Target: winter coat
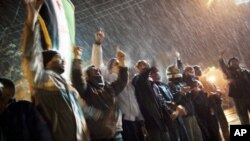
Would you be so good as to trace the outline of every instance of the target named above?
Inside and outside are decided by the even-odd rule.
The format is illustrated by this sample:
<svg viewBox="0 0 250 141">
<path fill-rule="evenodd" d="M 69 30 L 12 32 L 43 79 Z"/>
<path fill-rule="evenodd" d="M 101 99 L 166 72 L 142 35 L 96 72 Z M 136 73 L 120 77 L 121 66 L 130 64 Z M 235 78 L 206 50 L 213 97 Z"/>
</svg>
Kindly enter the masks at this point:
<svg viewBox="0 0 250 141">
<path fill-rule="evenodd" d="M 168 84 L 173 95 L 173 100 L 177 105 L 181 105 L 184 106 L 187 111 L 187 116 L 193 116 L 195 113 L 194 105 L 189 92 L 185 94 L 181 94 L 180 92 L 181 88 L 182 87 L 186 85 L 184 82 L 178 81 L 170 81 Z"/>
<path fill-rule="evenodd" d="M 73 84 L 80 94 L 82 98 L 86 100 L 87 104 L 96 108 L 97 109 L 101 110 L 104 114 L 103 114 L 101 119 L 97 120 L 87 119 L 87 124 L 89 128 L 90 132 L 90 135 L 92 140 L 104 139 L 109 139 L 113 138 L 116 132 L 116 126 L 118 118 L 119 110 L 118 105 L 116 99 L 116 97 L 125 87 L 127 85 L 128 77 L 127 67 L 122 67 L 120 70 L 117 80 L 111 83 L 107 82 L 105 82 L 105 86 L 102 88 L 98 88 L 93 85 L 90 83 L 85 81 L 82 76 L 82 67 L 81 69 L 82 64 L 81 60 L 74 59 L 72 73 L 72 80 Z"/>
<path fill-rule="evenodd" d="M 50 130 L 48 126 L 38 111 L 32 103 L 27 101 L 23 101 L 15 102 L 13 101 L 3 113 L 1 114 L 0 119 L 0 126 L 2 127 L 4 136 L 6 137 L 6 141 L 52 141 L 52 138 Z"/>
<path fill-rule="evenodd" d="M 38 108 L 50 127 L 52 132 L 53 139 L 56 141 L 89 141 L 88 131 L 83 112 L 82 113 L 82 108 L 85 109 L 86 104 L 80 105 L 80 102 L 83 102 L 75 89 L 69 85 L 64 78 L 60 75 L 54 72 L 49 70 L 45 70 L 43 65 L 42 58 L 42 50 L 40 36 L 40 26 L 38 23 L 37 19 L 34 19 L 34 25 L 31 26 L 25 25 L 22 42 L 21 44 L 22 50 L 22 63 L 23 69 L 26 77 L 31 87 L 34 91 Z"/>
<path fill-rule="evenodd" d="M 171 119 L 170 116 L 176 109 L 176 105 L 173 100 L 173 96 L 170 90 L 168 85 L 162 82 L 154 82 L 154 87 L 158 87 L 159 91 L 159 93 L 161 93 L 163 100 L 164 98 L 164 103 L 166 103 L 166 106 L 163 107 L 164 111 L 163 110 L 164 115 L 166 118 L 165 123 L 166 121 L 166 125 L 169 129 L 169 133 L 171 138 L 171 140 L 175 141 L 173 140 L 189 141 L 188 136 L 185 125 L 184 126 L 183 118 L 180 116 L 179 116 L 174 120 Z"/>
<path fill-rule="evenodd" d="M 225 63 L 223 59 L 220 59 L 219 61 L 221 68 L 223 72 L 226 76 L 229 80 L 230 78 L 229 85 L 229 96 L 233 98 L 250 98 L 250 74 L 249 70 L 241 68 L 240 68 L 237 70 L 231 67 L 228 67 Z"/>
<path fill-rule="evenodd" d="M 147 129 L 156 130 L 164 132 L 168 130 L 167 129 L 165 125 L 164 118 L 161 107 L 160 106 L 158 102 L 151 83 L 148 78 L 149 78 L 150 69 L 149 69 L 144 72 L 135 76 L 132 81 L 132 83 L 135 88 L 135 93 L 139 106 L 140 109 L 145 121 L 145 125 Z"/>
</svg>

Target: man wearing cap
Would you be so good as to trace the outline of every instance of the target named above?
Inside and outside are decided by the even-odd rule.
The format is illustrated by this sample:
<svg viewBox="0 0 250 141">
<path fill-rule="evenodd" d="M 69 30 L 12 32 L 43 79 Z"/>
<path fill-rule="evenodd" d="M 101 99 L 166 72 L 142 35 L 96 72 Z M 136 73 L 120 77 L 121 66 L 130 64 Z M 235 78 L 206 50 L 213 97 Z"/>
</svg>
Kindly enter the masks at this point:
<svg viewBox="0 0 250 141">
<path fill-rule="evenodd" d="M 173 65 L 169 66 L 166 72 L 169 83 L 168 83 L 170 90 L 173 95 L 173 101 L 178 105 L 182 105 L 186 110 L 186 115 L 184 116 L 183 117 L 184 124 L 186 128 L 189 138 L 190 141 L 201 141 L 203 140 L 202 136 L 202 132 L 197 120 L 195 116 L 195 109 L 194 104 L 191 97 L 190 92 L 191 91 L 190 86 L 187 85 L 183 80 L 183 76 L 179 69 L 178 69 L 176 65 Z"/>
<path fill-rule="evenodd" d="M 248 112 L 250 111 L 250 102 L 249 104 L 250 98 L 250 74 L 249 70 L 245 69 L 240 67 L 239 63 L 240 63 L 238 58 L 234 57 L 230 58 L 228 62 L 228 64 L 226 64 L 223 58 L 224 52 L 221 52 L 219 62 L 222 70 L 225 75 L 229 81 L 229 96 L 232 97 L 235 104 L 237 114 L 238 114 L 241 124 L 250 124 Z"/>
<path fill-rule="evenodd" d="M 50 127 L 54 141 L 90 141 L 87 126 L 85 120 L 85 116 L 82 110 L 90 116 L 94 118 L 98 118 L 100 116 L 100 112 L 95 111 L 92 107 L 86 107 L 86 103 L 82 100 L 77 92 L 61 75 L 64 71 L 64 61 L 61 56 L 57 51 L 48 50 L 46 51 L 42 51 L 42 46 L 40 43 L 40 36 L 39 32 L 40 26 L 38 20 L 38 14 L 42 4 L 43 0 L 40 1 L 33 0 L 29 1 L 25 1 L 26 6 L 28 15 L 24 28 L 24 33 L 22 37 L 21 47 L 22 55 L 22 65 L 24 73 L 32 89 L 34 89 L 36 101 L 35 101 L 41 113 Z"/>
</svg>

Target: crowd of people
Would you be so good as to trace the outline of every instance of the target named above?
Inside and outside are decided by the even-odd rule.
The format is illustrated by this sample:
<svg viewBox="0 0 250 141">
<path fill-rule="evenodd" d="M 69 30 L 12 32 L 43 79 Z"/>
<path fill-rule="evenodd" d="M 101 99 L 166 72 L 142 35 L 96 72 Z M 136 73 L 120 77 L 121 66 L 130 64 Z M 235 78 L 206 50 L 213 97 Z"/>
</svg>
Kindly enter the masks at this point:
<svg viewBox="0 0 250 141">
<path fill-rule="evenodd" d="M 29 87 L 33 94 L 32 103 L 24 100 L 15 101 L 15 86 L 14 82 L 1 76 L 0 81 L 0 141 L 15 141 L 19 140 L 28 141 L 223 141 L 221 140 L 229 141 L 229 129 L 227 120 L 221 105 L 222 101 L 221 97 L 222 93 L 215 88 L 210 82 L 202 78 L 202 72 L 201 67 L 197 65 L 186 67 L 178 55 L 176 64 L 169 65 L 166 69 L 166 74 L 167 82 L 163 81 L 157 65 L 151 65 L 145 60 L 138 60 L 133 69 L 126 66 L 126 53 L 118 48 L 116 51 L 116 55 L 105 64 L 103 60 L 103 48 L 102 44 L 105 38 L 105 34 L 101 29 L 95 33 L 95 42 L 92 49 L 91 64 L 83 70 L 82 52 L 83 48 L 75 46 L 72 52 L 74 56 L 73 60 L 64 60 L 62 56 L 58 51 L 46 49 L 46 44 L 41 42 L 44 35 L 40 33 L 39 11 L 41 7 L 42 0 L 32 2 L 26 1 L 26 5 L 28 12 L 21 44 L 22 58 L 22 67 L 25 78 L 29 83 Z M 235 58 L 230 58 L 227 65 L 223 59 L 223 52 L 221 52 L 221 57 L 219 61 L 221 68 L 225 75 L 229 80 L 229 96 L 233 98 L 238 115 L 242 124 L 249 124 L 248 112 L 250 109 L 250 72 L 246 69 L 241 68 L 239 64 L 239 59 Z M 65 71 L 65 62 L 72 62 L 71 73 L 72 76 L 70 80 L 65 79 L 62 75 Z M 133 70 L 135 67 L 136 73 Z"/>
</svg>

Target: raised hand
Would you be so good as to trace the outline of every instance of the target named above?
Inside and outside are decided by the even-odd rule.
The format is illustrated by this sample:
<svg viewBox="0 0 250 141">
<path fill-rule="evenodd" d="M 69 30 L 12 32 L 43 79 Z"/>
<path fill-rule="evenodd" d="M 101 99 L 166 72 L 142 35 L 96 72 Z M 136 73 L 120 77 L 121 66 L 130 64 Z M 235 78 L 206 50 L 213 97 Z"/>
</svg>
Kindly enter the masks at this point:
<svg viewBox="0 0 250 141">
<path fill-rule="evenodd" d="M 75 46 L 74 49 L 74 58 L 77 59 L 81 59 L 82 53 L 82 48 L 79 46 Z"/>
<path fill-rule="evenodd" d="M 177 110 L 180 116 L 184 116 L 187 115 L 187 111 L 186 110 L 183 106 L 179 105 L 176 107 L 176 112 Z"/>
<path fill-rule="evenodd" d="M 40 9 L 44 2 L 44 0 L 24 0 L 25 2 L 26 7 L 27 11 L 27 19 L 26 24 L 33 25 L 35 21 L 36 21 L 39 14 Z"/>
<path fill-rule="evenodd" d="M 226 51 L 224 48 L 223 50 L 219 50 L 219 54 L 221 58 L 223 57 Z"/>
<path fill-rule="evenodd" d="M 180 60 L 180 54 L 177 50 L 175 53 L 178 60 Z"/>
<path fill-rule="evenodd" d="M 116 50 L 116 58 L 118 59 L 120 66 L 124 66 L 125 64 L 125 58 L 126 56 L 124 52 L 117 47 Z"/>
<path fill-rule="evenodd" d="M 101 43 L 104 39 L 105 38 L 105 34 L 103 30 L 101 29 L 95 33 L 95 37 L 96 43 L 101 44 Z"/>
<path fill-rule="evenodd" d="M 188 86 L 183 86 L 185 87 L 181 87 L 180 93 L 184 94 L 190 91 L 190 87 Z"/>
<path fill-rule="evenodd" d="M 116 54 L 116 58 L 120 61 L 124 61 L 126 56 L 126 55 L 123 51 L 118 48 L 117 47 Z"/>
</svg>

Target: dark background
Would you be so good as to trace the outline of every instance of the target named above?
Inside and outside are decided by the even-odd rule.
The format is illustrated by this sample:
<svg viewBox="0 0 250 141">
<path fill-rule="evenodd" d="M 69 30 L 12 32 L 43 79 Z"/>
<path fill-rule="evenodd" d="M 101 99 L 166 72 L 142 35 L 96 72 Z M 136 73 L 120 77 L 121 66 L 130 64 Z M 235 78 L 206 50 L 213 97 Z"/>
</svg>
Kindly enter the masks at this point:
<svg viewBox="0 0 250 141">
<path fill-rule="evenodd" d="M 104 60 L 114 56 L 116 46 L 120 46 L 120 48 L 126 52 L 129 60 L 128 65 L 133 66 L 138 59 L 148 59 L 146 60 L 157 62 L 163 72 L 168 65 L 175 63 L 175 51 L 180 52 L 184 63 L 192 65 L 198 64 L 204 67 L 218 66 L 218 57 L 219 51 L 225 49 L 227 58 L 234 56 L 239 57 L 243 66 L 250 67 L 250 37 L 250 4 L 244 4 L 236 5 L 235 0 L 72 0 L 75 6 L 76 30 L 76 44 L 81 45 L 84 49 L 83 59 L 88 62 L 91 54 L 91 46 L 94 41 L 94 33 L 98 27 L 102 27 L 106 33 L 106 38 L 104 44 Z M 21 78 L 19 44 L 26 12 L 23 4 L 23 0 L 0 0 L 0 76 L 5 76 L 17 80 Z"/>
</svg>

